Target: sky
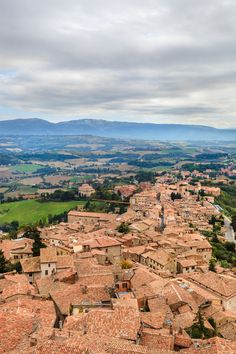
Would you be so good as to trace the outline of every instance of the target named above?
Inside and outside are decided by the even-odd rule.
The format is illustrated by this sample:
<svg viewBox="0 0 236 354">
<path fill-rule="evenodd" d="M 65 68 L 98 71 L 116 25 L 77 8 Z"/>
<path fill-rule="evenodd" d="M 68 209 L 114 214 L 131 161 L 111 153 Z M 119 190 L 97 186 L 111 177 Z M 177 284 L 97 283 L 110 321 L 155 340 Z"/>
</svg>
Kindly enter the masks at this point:
<svg viewBox="0 0 236 354">
<path fill-rule="evenodd" d="M 200 124 L 223 128 L 236 127 L 236 0 L 231 0 L 90 0 L 0 0 L 0 120 L 37 117 L 54 122 L 83 118 L 92 118 L 125 121 L 167 123 Z"/>
</svg>

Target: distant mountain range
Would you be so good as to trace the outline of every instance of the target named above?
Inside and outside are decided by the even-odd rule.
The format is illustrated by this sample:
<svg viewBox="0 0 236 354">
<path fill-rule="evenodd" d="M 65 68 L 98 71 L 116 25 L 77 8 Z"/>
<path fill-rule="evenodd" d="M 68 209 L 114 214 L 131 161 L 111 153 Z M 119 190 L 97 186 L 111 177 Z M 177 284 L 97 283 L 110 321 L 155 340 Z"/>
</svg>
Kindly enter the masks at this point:
<svg viewBox="0 0 236 354">
<path fill-rule="evenodd" d="M 37 118 L 31 119 L 19 119 L 0 121 L 0 135 L 4 136 L 17 135 L 89 135 L 113 138 L 146 139 L 144 140 L 163 140 L 182 141 L 219 140 L 223 141 L 232 140 L 236 140 L 236 129 L 218 129 L 211 127 L 199 125 L 169 124 L 135 123 L 128 122 L 110 121 L 91 119 L 84 119 L 54 123 L 53 123 Z"/>
</svg>

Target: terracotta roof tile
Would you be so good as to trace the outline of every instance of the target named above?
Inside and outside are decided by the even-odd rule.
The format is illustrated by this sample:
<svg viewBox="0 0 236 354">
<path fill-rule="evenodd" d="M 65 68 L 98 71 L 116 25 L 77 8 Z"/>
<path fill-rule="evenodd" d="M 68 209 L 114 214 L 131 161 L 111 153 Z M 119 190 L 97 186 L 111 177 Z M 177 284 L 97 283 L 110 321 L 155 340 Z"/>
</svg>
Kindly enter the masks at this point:
<svg viewBox="0 0 236 354">
<path fill-rule="evenodd" d="M 56 248 L 52 247 L 48 247 L 46 248 L 41 248 L 40 251 L 40 263 L 56 263 L 57 261 L 57 257 Z"/>
<path fill-rule="evenodd" d="M 166 352 L 173 350 L 174 346 L 174 338 L 173 336 L 168 334 L 169 333 L 163 333 L 156 330 L 153 330 L 145 328 L 142 333 L 141 337 L 141 341 L 140 344 L 146 346 L 150 348 L 154 348 L 157 350 L 163 351 L 166 350 Z"/>
<path fill-rule="evenodd" d="M 162 312 L 144 312 L 140 314 L 141 320 L 143 323 L 145 325 L 155 329 L 159 329 L 163 327 L 166 313 L 164 312 L 160 311 Z"/>
<path fill-rule="evenodd" d="M 34 287 L 28 283 L 24 282 L 20 283 L 17 283 L 8 287 L 4 289 L 1 295 L 1 298 L 4 300 L 10 300 L 12 297 L 21 295 L 20 296 L 24 295 L 27 296 L 31 296 L 35 294 L 36 292 Z"/>
<path fill-rule="evenodd" d="M 30 335 L 34 329 L 34 321 L 33 317 L 26 316 L 21 314 L 16 314 L 5 312 L 0 312 L 0 324 L 1 322 L 0 329 L 0 352 L 2 353 L 11 351 L 15 349 L 25 337 Z"/>
<path fill-rule="evenodd" d="M 236 279 L 229 277 L 221 275 L 219 275 L 213 272 L 208 272 L 206 273 L 196 273 L 190 274 L 189 273 L 188 278 L 192 280 L 196 283 L 200 285 L 204 286 L 204 288 L 208 289 L 216 293 L 217 294 L 227 297 L 229 296 L 236 295 Z"/>
<path fill-rule="evenodd" d="M 57 269 L 72 268 L 74 265 L 74 261 L 72 256 L 70 255 L 60 255 L 62 256 L 57 256 L 57 262 L 56 267 Z"/>
<path fill-rule="evenodd" d="M 21 260 L 20 262 L 22 267 L 23 272 L 28 273 L 41 272 L 40 263 L 40 257 L 29 257 L 31 258 L 26 258 Z"/>
<path fill-rule="evenodd" d="M 76 330 L 82 332 L 86 329 L 86 333 L 90 333 L 94 334 L 98 336 L 103 335 L 107 335 L 111 337 L 116 337 L 135 341 L 139 332 L 141 323 L 138 310 L 131 307 L 117 307 L 113 310 L 103 310 L 98 309 L 89 311 L 88 313 L 76 316 L 71 316 L 67 318 L 67 322 L 64 328 Z"/>
<path fill-rule="evenodd" d="M 100 286 L 92 285 L 88 286 L 80 284 L 79 282 L 72 285 L 67 285 L 63 292 L 59 290 L 60 291 L 54 291 L 50 292 L 51 297 L 56 304 L 62 314 L 68 315 L 70 310 L 70 306 L 73 305 L 93 304 L 93 305 L 97 304 L 101 304 L 103 302 L 110 302 L 110 297 L 108 292 L 104 286 Z"/>
<path fill-rule="evenodd" d="M 53 327 L 56 320 L 56 315 L 54 306 L 52 301 L 37 299 L 22 298 L 6 303 L 5 303 L 0 306 L 0 312 L 11 314 L 20 314 L 26 316 L 33 317 L 35 321 L 42 326 Z"/>
</svg>

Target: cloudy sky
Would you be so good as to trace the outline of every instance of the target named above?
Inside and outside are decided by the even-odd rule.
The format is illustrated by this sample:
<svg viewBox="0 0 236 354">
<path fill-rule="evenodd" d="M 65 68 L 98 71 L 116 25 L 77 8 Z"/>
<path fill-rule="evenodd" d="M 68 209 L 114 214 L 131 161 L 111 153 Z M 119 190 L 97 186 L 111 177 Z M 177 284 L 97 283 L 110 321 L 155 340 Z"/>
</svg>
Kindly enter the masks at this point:
<svg viewBox="0 0 236 354">
<path fill-rule="evenodd" d="M 54 121 L 68 120 L 79 118 L 102 118 L 111 120 L 136 121 L 144 122 L 201 124 L 219 127 L 236 127 L 236 0 L 231 0 L 79 0 L 0 0 L 0 119 L 39 117 Z"/>
</svg>

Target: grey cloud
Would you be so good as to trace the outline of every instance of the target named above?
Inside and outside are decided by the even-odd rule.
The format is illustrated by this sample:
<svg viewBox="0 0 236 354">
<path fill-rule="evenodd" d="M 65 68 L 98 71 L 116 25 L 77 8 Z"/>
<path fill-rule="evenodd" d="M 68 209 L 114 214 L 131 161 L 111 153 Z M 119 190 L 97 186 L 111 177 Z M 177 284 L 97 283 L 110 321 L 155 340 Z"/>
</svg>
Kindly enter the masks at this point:
<svg viewBox="0 0 236 354">
<path fill-rule="evenodd" d="M 236 103 L 234 97 L 236 78 L 235 62 L 236 58 L 236 5 L 234 1 L 218 0 L 198 0 L 136 0 L 113 2 L 106 0 L 70 0 L 66 2 L 62 0 L 35 1 L 25 0 L 2 0 L 0 6 L 0 104 L 22 112 L 52 115 L 55 120 L 62 116 L 69 119 L 81 115 L 123 119 L 123 115 L 131 120 L 149 119 L 157 122 L 170 116 L 173 122 L 182 118 L 182 123 L 196 121 L 219 125 L 219 115 L 223 115 L 225 124 L 235 126 Z M 8 118 L 2 113 L 0 119 Z"/>
</svg>

